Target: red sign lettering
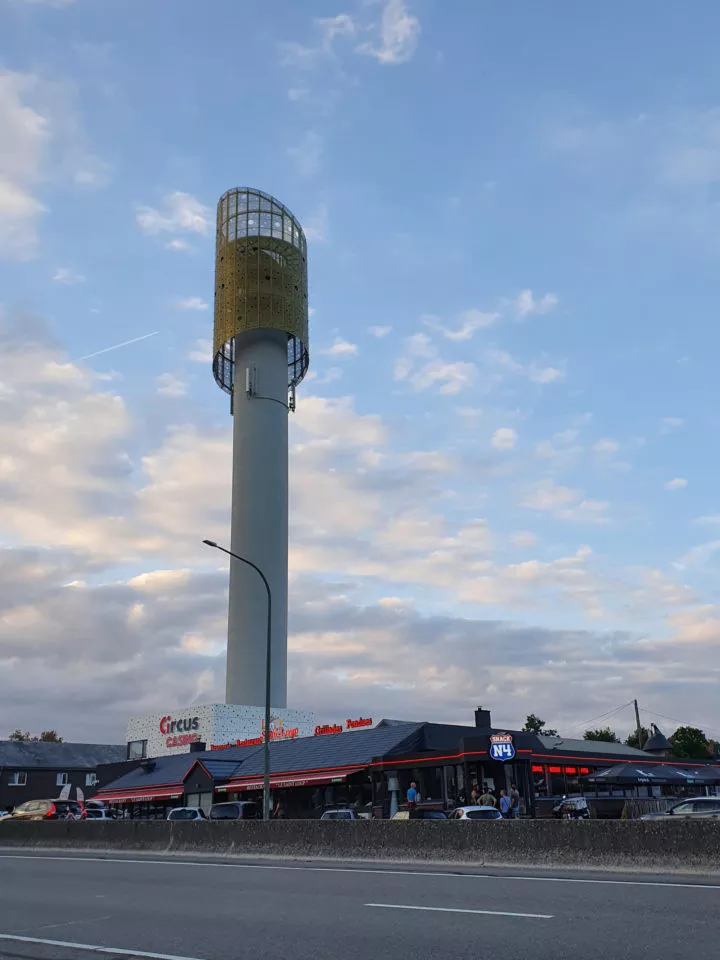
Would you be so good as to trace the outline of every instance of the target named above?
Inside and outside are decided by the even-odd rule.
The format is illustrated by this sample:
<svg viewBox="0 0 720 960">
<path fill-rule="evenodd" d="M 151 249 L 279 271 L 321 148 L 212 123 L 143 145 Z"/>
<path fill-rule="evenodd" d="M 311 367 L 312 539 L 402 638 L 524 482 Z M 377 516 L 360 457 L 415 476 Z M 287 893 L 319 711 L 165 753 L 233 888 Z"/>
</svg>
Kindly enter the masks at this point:
<svg viewBox="0 0 720 960">
<path fill-rule="evenodd" d="M 355 729 L 359 728 L 372 726 L 373 722 L 372 718 L 364 718 L 360 718 L 355 720 L 349 719 L 346 720 L 346 729 Z"/>
<path fill-rule="evenodd" d="M 326 724 L 316 726 L 314 730 L 314 735 L 316 736 L 342 733 L 343 731 L 342 726 L 336 724 L 330 725 Z"/>
</svg>

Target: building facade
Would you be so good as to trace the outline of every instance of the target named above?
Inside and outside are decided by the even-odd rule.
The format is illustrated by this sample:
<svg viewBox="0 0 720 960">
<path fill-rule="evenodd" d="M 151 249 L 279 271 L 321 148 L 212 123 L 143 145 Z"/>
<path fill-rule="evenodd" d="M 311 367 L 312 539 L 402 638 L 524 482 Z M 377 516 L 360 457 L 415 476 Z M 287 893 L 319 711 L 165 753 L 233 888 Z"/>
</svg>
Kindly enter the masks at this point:
<svg viewBox="0 0 720 960">
<path fill-rule="evenodd" d="M 76 799 L 79 789 L 86 799 L 95 795 L 98 789 L 125 771 L 125 745 L 117 745 L 0 741 L 0 811 L 11 809 L 28 800 L 58 798 L 62 790 L 69 788 L 71 798 Z"/>
</svg>

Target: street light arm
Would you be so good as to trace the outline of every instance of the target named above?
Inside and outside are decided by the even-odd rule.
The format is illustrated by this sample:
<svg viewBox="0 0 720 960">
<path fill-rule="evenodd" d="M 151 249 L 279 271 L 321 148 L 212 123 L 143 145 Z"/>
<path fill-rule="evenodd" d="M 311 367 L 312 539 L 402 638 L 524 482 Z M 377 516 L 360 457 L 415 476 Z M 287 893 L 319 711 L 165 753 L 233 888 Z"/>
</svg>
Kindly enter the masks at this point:
<svg viewBox="0 0 720 960">
<path fill-rule="evenodd" d="M 270 759 L 269 752 L 271 713 L 271 673 L 272 599 L 270 586 L 262 570 L 251 561 L 223 547 L 211 540 L 205 539 L 203 543 L 222 552 L 254 569 L 262 579 L 267 595 L 267 622 L 266 655 L 265 712 L 263 739 L 264 767 L 263 790 L 263 820 L 270 820 Z"/>
<path fill-rule="evenodd" d="M 202 540 L 203 544 L 214 548 L 243 563 L 253 568 L 258 573 L 262 580 L 269 598 L 271 593 L 269 584 L 261 569 L 253 562 L 210 540 Z"/>
</svg>

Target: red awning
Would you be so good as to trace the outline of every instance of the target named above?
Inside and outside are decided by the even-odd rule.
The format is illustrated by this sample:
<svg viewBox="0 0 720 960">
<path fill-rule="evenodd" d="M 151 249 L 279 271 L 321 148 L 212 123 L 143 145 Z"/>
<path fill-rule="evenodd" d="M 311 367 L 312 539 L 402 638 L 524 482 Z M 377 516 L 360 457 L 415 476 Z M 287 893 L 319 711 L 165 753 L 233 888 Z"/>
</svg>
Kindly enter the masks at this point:
<svg viewBox="0 0 720 960">
<path fill-rule="evenodd" d="M 174 788 L 160 788 L 154 789 L 150 788 L 148 792 L 141 793 L 137 792 L 98 794 L 94 798 L 108 803 L 123 802 L 139 802 L 182 797 L 183 792 L 182 788 L 172 787 Z"/>
<path fill-rule="evenodd" d="M 270 774 L 270 785 L 278 789 L 345 782 L 349 775 L 359 772 L 363 767 L 338 770 L 331 770 L 304 775 L 299 773 Z M 233 782 L 217 788 L 217 792 L 257 790 L 263 789 L 264 782 L 262 778 L 241 782 Z"/>
</svg>

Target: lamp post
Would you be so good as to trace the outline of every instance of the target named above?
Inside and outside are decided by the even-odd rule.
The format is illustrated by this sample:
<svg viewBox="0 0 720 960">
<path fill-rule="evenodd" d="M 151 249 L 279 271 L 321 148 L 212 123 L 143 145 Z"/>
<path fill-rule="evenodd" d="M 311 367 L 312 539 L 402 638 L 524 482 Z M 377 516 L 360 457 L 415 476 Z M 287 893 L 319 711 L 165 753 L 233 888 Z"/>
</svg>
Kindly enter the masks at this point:
<svg viewBox="0 0 720 960">
<path fill-rule="evenodd" d="M 263 741 L 264 765 L 263 792 L 263 820 L 270 820 L 270 766 L 269 751 L 271 712 L 270 696 L 271 692 L 271 639 L 272 605 L 271 590 L 268 582 L 262 570 L 251 561 L 219 545 L 213 541 L 206 539 L 202 542 L 251 567 L 258 573 L 264 584 L 267 594 L 267 629 L 266 652 L 265 715 Z"/>
</svg>

